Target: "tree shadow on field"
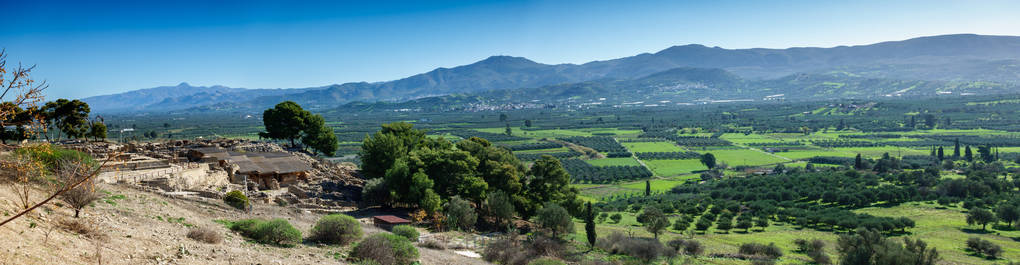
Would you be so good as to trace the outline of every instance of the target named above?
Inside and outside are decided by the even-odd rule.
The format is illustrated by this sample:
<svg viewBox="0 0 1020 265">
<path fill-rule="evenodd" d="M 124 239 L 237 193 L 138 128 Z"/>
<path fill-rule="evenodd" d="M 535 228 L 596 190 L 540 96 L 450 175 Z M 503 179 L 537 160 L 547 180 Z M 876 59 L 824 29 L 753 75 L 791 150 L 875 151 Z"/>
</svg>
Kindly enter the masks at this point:
<svg viewBox="0 0 1020 265">
<path fill-rule="evenodd" d="M 994 232 L 991 230 L 983 230 L 979 228 L 961 228 L 960 230 L 965 233 L 972 234 L 990 234 Z"/>
<path fill-rule="evenodd" d="M 1001 231 L 1015 231 L 1018 229 L 1014 226 L 1007 225 L 1001 224 L 997 224 L 992 226 L 993 229 Z"/>
<path fill-rule="evenodd" d="M 890 208 L 898 206 L 899 206 L 903 203 L 893 202 L 883 202 L 885 203 L 881 203 L 872 205 L 873 207 L 886 208 Z"/>
<path fill-rule="evenodd" d="M 909 231 L 891 231 L 886 233 L 888 234 L 886 235 L 893 236 L 898 236 L 913 235 L 913 232 Z"/>
</svg>

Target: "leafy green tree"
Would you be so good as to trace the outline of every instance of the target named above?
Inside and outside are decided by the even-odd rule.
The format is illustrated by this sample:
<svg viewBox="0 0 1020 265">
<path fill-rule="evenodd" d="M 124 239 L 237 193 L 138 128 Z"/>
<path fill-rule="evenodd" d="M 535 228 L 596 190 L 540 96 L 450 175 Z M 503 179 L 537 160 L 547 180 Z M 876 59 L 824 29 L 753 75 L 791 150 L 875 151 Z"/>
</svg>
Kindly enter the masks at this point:
<svg viewBox="0 0 1020 265">
<path fill-rule="evenodd" d="M 701 163 L 707 167 L 707 168 L 712 169 L 716 167 L 717 163 L 716 159 L 714 155 L 710 153 L 706 153 L 701 156 L 700 161 Z"/>
<path fill-rule="evenodd" d="M 614 213 L 614 214 L 610 216 L 610 218 L 613 222 L 618 224 L 622 219 L 622 215 L 619 213 Z"/>
<path fill-rule="evenodd" d="M 733 219 L 723 216 L 722 216 L 717 220 L 716 225 L 716 229 L 721 230 L 725 232 L 733 228 Z"/>
<path fill-rule="evenodd" d="M 523 192 L 523 184 L 521 180 L 524 174 L 527 170 L 524 166 L 510 150 L 502 147 L 493 145 L 487 140 L 475 137 L 463 141 L 459 141 L 456 145 L 457 149 L 469 152 L 474 157 L 479 161 L 478 165 L 475 171 L 488 185 L 488 192 L 502 191 L 510 197 L 516 210 L 522 213 L 533 211 L 537 206 L 532 204 Z"/>
<path fill-rule="evenodd" d="M 46 120 L 56 126 L 59 130 L 70 138 L 79 138 L 84 137 L 88 133 L 89 125 L 88 117 L 90 109 L 87 103 L 79 100 L 58 99 L 52 102 L 47 102 L 42 108 L 42 112 Z"/>
<path fill-rule="evenodd" d="M 638 220 L 643 224 L 648 232 L 652 233 L 657 240 L 659 232 L 660 233 L 671 224 L 668 219 L 662 211 L 657 207 L 653 206 L 645 207 L 645 208 L 641 215 L 638 216 Z"/>
<path fill-rule="evenodd" d="M 530 119 L 526 119 L 524 123 L 526 127 L 530 127 L 528 128 L 532 127 L 532 121 Z"/>
<path fill-rule="evenodd" d="M 454 196 L 447 204 L 445 209 L 446 215 L 446 220 L 449 226 L 459 228 L 465 231 L 471 230 L 474 226 L 477 219 L 477 215 L 469 202 L 460 198 L 461 197 Z"/>
<path fill-rule="evenodd" d="M 712 223 L 712 221 L 704 216 L 701 216 L 695 224 L 695 230 L 702 231 L 706 231 L 711 227 Z"/>
<path fill-rule="evenodd" d="M 92 122 L 90 128 L 90 132 L 89 130 L 88 136 L 93 138 L 95 141 L 99 141 L 101 139 L 106 139 L 107 137 L 107 127 L 104 123 L 100 122 L 96 121 L 98 122 Z"/>
<path fill-rule="evenodd" d="M 535 161 L 530 171 L 531 179 L 527 186 L 527 194 L 530 196 L 533 203 L 547 202 L 552 202 L 562 206 L 572 213 L 579 213 L 580 209 L 580 202 L 576 197 L 578 192 L 576 188 L 570 187 L 570 175 L 562 166 L 559 160 L 549 155 L 543 155 L 541 159 Z"/>
<path fill-rule="evenodd" d="M 678 219 L 674 221 L 672 228 L 674 230 L 683 232 L 689 228 L 690 224 L 685 218 L 678 218 Z"/>
<path fill-rule="evenodd" d="M 285 101 L 277 104 L 274 108 L 267 109 L 263 113 L 263 121 L 266 132 L 260 133 L 261 137 L 272 139 L 289 140 L 292 146 L 296 146 L 296 142 L 302 135 L 302 131 L 305 127 L 306 119 L 308 119 L 309 113 L 296 103 L 292 101 Z"/>
<path fill-rule="evenodd" d="M 542 227 L 551 231 L 554 238 L 558 238 L 561 235 L 572 233 L 574 230 L 572 218 L 568 211 L 564 208 L 555 203 L 548 203 L 539 210 L 535 218 L 537 223 Z"/>
<path fill-rule="evenodd" d="M 1012 226 L 1013 222 L 1020 220 L 1020 205 L 1013 203 L 1001 203 L 996 209 L 996 215 L 997 219 L 1003 221 L 1007 222 L 1007 226 Z"/>
<path fill-rule="evenodd" d="M 769 225 L 769 219 L 765 216 L 759 216 L 759 217 L 755 219 L 755 226 L 759 227 L 763 232 Z"/>
<path fill-rule="evenodd" d="M 507 114 L 503 113 L 502 112 L 499 116 L 499 121 L 501 122 L 505 122 L 509 119 L 508 118 Z"/>
<path fill-rule="evenodd" d="M 424 196 L 419 205 L 427 213 L 431 215 L 437 213 L 440 208 L 442 203 L 441 199 L 438 194 L 437 194 L 431 189 L 425 190 Z"/>
<path fill-rule="evenodd" d="M 481 205 L 489 185 L 474 172 L 478 165 L 478 160 L 465 151 L 458 150 L 451 148 L 434 149 L 428 148 L 423 148 L 410 153 L 408 164 L 412 171 L 422 171 L 434 181 L 434 190 L 442 197 L 459 196 Z M 446 141 L 442 139 L 437 141 Z"/>
<path fill-rule="evenodd" d="M 2 102 L 0 105 L 0 115 L 3 115 L 0 120 L 0 139 L 5 145 L 8 140 L 19 141 L 27 139 L 27 132 L 25 126 L 32 122 L 34 118 L 33 113 L 38 111 L 34 107 L 27 110 L 23 109 L 13 102 Z M 7 126 L 14 126 L 15 130 L 8 130 Z"/>
<path fill-rule="evenodd" d="M 509 123 L 507 123 L 505 129 L 505 135 L 509 136 L 513 136 L 512 129 Z"/>
<path fill-rule="evenodd" d="M 369 178 L 380 177 L 384 176 L 386 172 L 399 158 L 406 157 L 408 152 L 417 149 L 418 146 L 425 141 L 425 131 L 414 129 L 412 123 L 400 122 L 395 123 L 382 124 L 382 128 L 371 137 L 365 137 L 365 140 L 361 142 L 361 172 Z"/>
<path fill-rule="evenodd" d="M 918 240 L 905 239 L 903 245 L 883 237 L 879 231 L 863 229 L 852 235 L 841 235 L 837 241 L 837 250 L 840 254 L 840 264 L 861 265 L 895 265 L 902 264 L 935 265 L 940 259 L 938 252 L 935 248 L 928 248 L 925 242 Z"/>
<path fill-rule="evenodd" d="M 987 163 L 992 163 L 995 159 L 995 158 L 991 150 L 991 147 L 987 145 L 982 145 L 977 147 L 978 151 L 977 151 L 981 159 Z"/>
<path fill-rule="evenodd" d="M 423 172 L 419 171 L 412 174 L 411 178 L 411 182 L 406 194 L 407 197 L 405 201 L 412 203 L 419 203 L 426 197 L 426 193 L 433 190 L 434 182 Z M 397 196 L 398 197 L 402 195 L 390 195 L 393 196 Z"/>
<path fill-rule="evenodd" d="M 313 115 L 309 114 L 306 118 L 303 131 L 304 133 L 301 140 L 304 145 L 310 147 L 314 150 L 329 156 L 333 156 L 338 148 L 338 141 L 333 129 L 325 124 L 324 118 L 320 115 Z"/>
<path fill-rule="evenodd" d="M 486 200 L 486 204 L 488 207 L 489 212 L 495 220 L 497 226 L 502 226 L 504 222 L 513 218 L 515 211 L 513 203 L 510 197 L 504 191 L 494 191 L 496 192 L 489 193 Z"/>
<path fill-rule="evenodd" d="M 753 228 L 753 223 L 751 219 L 741 219 L 737 221 L 736 228 L 741 229 L 745 229 L 745 232 L 749 232 L 749 230 L 752 226 Z"/>
<path fill-rule="evenodd" d="M 585 220 L 585 230 L 590 249 L 594 249 L 597 238 L 595 220 L 596 213 L 593 210 L 591 202 L 586 203 Z"/>
<path fill-rule="evenodd" d="M 292 101 L 284 101 L 269 109 L 263 111 L 263 121 L 266 132 L 259 133 L 261 137 L 271 139 L 288 140 L 292 146 L 296 146 L 296 142 L 299 138 L 302 144 L 316 151 L 330 156 L 334 155 L 337 148 L 338 142 L 334 132 L 331 127 L 326 126 L 324 118 L 320 115 L 315 115 L 305 110 L 299 105 Z"/>
<path fill-rule="evenodd" d="M 972 208 L 969 212 L 966 218 L 968 225 L 978 224 L 982 225 L 982 230 L 986 230 L 987 224 L 996 222 L 996 216 L 991 212 L 985 209 L 981 208 Z"/>
</svg>

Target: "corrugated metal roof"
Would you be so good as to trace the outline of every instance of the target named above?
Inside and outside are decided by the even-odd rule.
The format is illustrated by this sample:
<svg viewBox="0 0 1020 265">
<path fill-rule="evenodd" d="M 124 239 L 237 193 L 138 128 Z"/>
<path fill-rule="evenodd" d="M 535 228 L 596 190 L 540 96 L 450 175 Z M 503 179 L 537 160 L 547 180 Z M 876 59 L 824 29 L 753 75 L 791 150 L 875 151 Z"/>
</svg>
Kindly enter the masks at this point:
<svg viewBox="0 0 1020 265">
<path fill-rule="evenodd" d="M 268 152 L 264 153 L 258 152 L 236 152 L 217 147 L 200 147 L 192 149 L 199 152 L 208 157 L 212 157 L 218 160 L 233 164 L 238 166 L 241 173 L 252 173 L 256 172 L 263 173 L 278 173 L 283 174 L 310 171 L 312 167 L 300 159 L 288 153 L 282 152 Z"/>
<path fill-rule="evenodd" d="M 401 218 L 391 215 L 385 215 L 381 216 L 375 216 L 373 217 L 375 220 L 384 222 L 390 224 L 395 224 L 410 223 L 410 221 L 405 219 Z"/>
</svg>

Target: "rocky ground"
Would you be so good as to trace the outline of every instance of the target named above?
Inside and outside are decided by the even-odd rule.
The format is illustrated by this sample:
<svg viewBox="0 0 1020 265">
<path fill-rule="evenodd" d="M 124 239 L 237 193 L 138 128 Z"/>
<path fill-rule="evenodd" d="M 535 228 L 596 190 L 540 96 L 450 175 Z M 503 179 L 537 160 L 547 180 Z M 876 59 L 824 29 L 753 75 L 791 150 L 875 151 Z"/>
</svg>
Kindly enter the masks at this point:
<svg viewBox="0 0 1020 265">
<path fill-rule="evenodd" d="M 246 213 L 230 208 L 219 201 L 194 197 L 176 198 L 140 190 L 124 185 L 103 185 L 97 186 L 103 198 L 84 210 L 80 218 L 73 218 L 74 212 L 56 201 L 38 209 L 29 215 L 0 227 L 0 264 L 347 264 L 345 259 L 350 247 L 321 246 L 312 244 L 301 244 L 288 248 L 268 246 L 252 243 L 225 228 L 214 220 L 234 220 L 246 218 L 285 218 L 306 235 L 321 214 L 273 204 L 256 204 L 252 213 Z M 421 264 L 486 264 L 481 260 L 456 254 L 454 249 L 438 250 L 419 247 Z M 224 236 L 223 243 L 207 244 L 189 239 L 186 235 L 193 227 L 210 228 Z M 0 211 L 7 217 L 15 214 L 19 208 L 15 194 L 11 188 L 4 185 L 0 190 Z M 77 220 L 91 228 L 86 233 L 71 231 L 60 224 L 68 220 Z M 367 223 L 367 218 L 362 224 L 367 234 L 383 232 Z M 41 200 L 42 191 L 33 193 L 35 202 Z"/>
</svg>

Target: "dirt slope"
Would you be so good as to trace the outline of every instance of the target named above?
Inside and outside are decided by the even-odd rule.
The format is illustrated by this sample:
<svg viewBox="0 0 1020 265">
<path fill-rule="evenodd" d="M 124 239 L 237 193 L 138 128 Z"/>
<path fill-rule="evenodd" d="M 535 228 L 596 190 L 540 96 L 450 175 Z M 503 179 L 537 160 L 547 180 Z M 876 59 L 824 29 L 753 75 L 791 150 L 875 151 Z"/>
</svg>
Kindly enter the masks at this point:
<svg viewBox="0 0 1020 265">
<path fill-rule="evenodd" d="M 245 218 L 283 218 L 288 220 L 306 235 L 315 222 L 321 215 L 273 205 L 257 204 L 253 213 L 247 214 L 231 209 L 219 202 L 174 198 L 117 185 L 100 185 L 104 198 L 83 210 L 80 220 L 94 224 L 107 239 L 93 239 L 59 227 L 60 220 L 73 219 L 73 211 L 53 203 L 34 212 L 30 215 L 0 228 L 0 264 L 347 264 L 343 259 L 350 247 L 334 247 L 303 244 L 289 248 L 270 247 L 249 242 L 212 220 L 233 220 Z M 419 247 L 422 264 L 486 264 L 481 260 L 457 255 L 451 250 L 435 250 Z M 190 227 L 207 227 L 224 234 L 224 242 L 220 244 L 205 244 L 186 238 Z M 0 211 L 5 215 L 13 215 L 18 209 L 16 198 L 8 186 L 0 187 Z M 373 226 L 363 225 L 367 234 L 382 232 Z M 35 201 L 41 200 L 41 194 L 36 194 Z"/>
</svg>

